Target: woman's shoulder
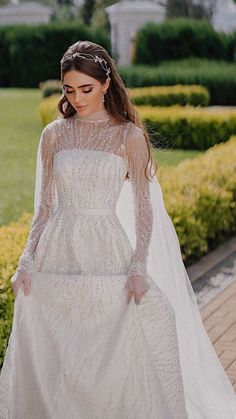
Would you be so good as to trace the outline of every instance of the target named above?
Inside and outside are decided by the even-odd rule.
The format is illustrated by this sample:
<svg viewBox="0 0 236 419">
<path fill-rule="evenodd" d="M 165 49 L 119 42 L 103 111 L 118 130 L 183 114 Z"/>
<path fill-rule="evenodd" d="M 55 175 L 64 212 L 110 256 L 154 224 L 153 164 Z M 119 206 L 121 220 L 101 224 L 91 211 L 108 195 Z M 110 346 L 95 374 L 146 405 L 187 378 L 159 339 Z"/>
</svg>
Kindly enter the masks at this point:
<svg viewBox="0 0 236 419">
<path fill-rule="evenodd" d="M 48 132 L 52 132 L 57 130 L 61 128 L 66 126 L 68 123 L 67 119 L 63 118 L 58 118 L 54 120 L 45 125 L 44 130 L 44 131 Z"/>
<path fill-rule="evenodd" d="M 140 126 L 133 122 L 129 121 L 128 120 L 126 124 L 125 122 L 126 140 L 126 141 L 133 140 L 137 139 L 144 138 L 144 132 L 142 128 Z"/>
</svg>

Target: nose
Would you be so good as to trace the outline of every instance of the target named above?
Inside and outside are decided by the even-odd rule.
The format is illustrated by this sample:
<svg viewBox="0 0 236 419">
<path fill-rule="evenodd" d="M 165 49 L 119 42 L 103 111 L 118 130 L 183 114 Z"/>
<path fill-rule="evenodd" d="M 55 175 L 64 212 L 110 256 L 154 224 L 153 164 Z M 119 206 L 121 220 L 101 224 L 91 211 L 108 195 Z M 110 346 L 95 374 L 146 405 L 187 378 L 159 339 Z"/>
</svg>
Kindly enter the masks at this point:
<svg viewBox="0 0 236 419">
<path fill-rule="evenodd" d="M 79 105 L 81 96 L 79 91 L 76 91 L 75 94 L 75 101 L 76 105 Z"/>
</svg>

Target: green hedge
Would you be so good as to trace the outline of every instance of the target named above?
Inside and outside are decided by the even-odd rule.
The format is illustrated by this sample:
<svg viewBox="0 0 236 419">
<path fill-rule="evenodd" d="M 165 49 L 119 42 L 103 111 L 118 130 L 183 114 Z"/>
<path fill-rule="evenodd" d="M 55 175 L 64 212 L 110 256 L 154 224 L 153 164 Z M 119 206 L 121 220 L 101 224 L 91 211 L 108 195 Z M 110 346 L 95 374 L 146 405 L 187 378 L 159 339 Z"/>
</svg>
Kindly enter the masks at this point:
<svg viewBox="0 0 236 419">
<path fill-rule="evenodd" d="M 12 285 L 10 279 L 15 272 L 18 262 L 18 260 L 23 250 L 23 248 L 27 239 L 30 224 L 32 220 L 32 215 L 28 213 L 24 213 L 20 219 L 0 228 L 0 366 L 2 366 L 3 359 L 11 330 L 13 311 L 13 304 L 15 299 L 15 295 L 12 289 Z"/>
<path fill-rule="evenodd" d="M 221 109 L 213 111 L 202 108 L 196 108 L 189 106 L 183 107 L 175 105 L 167 108 L 142 106 L 137 108 L 139 114 L 142 120 L 147 126 L 151 134 L 153 143 L 158 146 L 171 148 L 192 149 L 205 150 L 220 142 L 226 142 L 231 136 L 236 134 L 236 110 L 225 110 Z"/>
<path fill-rule="evenodd" d="M 162 188 L 166 208 L 173 222 L 179 238 L 183 258 L 186 264 L 198 259 L 209 250 L 215 247 L 236 231 L 236 170 L 235 166 L 236 156 L 236 136 L 226 143 L 214 146 L 202 155 L 192 160 L 187 160 L 174 167 L 159 167 L 157 174 Z M 0 365 L 2 364 L 12 325 L 13 305 L 15 298 L 10 280 L 16 269 L 19 257 L 23 250 L 29 231 L 32 216 L 26 214 L 17 222 L 13 222 L 6 226 L 0 228 Z"/>
<path fill-rule="evenodd" d="M 180 84 L 185 85 L 201 85 L 207 88 L 210 94 L 210 105 L 236 105 L 236 64 L 232 63 L 216 62 L 208 60 L 191 59 L 189 60 L 184 60 L 168 62 L 164 62 L 160 65 L 155 67 L 140 65 L 119 68 L 120 75 L 128 88 L 150 86 L 163 86 Z"/>
<path fill-rule="evenodd" d="M 0 27 L 0 86 L 9 87 L 38 87 L 39 82 L 53 78 L 57 79 L 60 78 L 60 60 L 63 54 L 70 45 L 79 40 L 89 40 L 100 44 L 110 51 L 111 47 L 109 37 L 105 32 L 91 29 L 76 23 L 64 24 L 57 24 L 26 25 L 20 25 Z"/>
<path fill-rule="evenodd" d="M 160 183 L 162 187 L 165 205 L 174 225 L 178 235 L 182 253 L 186 266 L 195 261 L 210 250 L 212 250 L 227 239 L 235 234 L 236 228 L 236 137 L 232 137 L 230 140 L 223 144 L 218 144 L 212 147 L 202 154 L 194 159 L 187 159 L 175 167 L 159 167 L 157 172 Z"/>
<path fill-rule="evenodd" d="M 212 59 L 217 59 L 233 61 L 235 57 L 236 47 L 236 36 L 231 34 L 227 35 L 216 32 L 210 24 L 206 21 L 180 18 L 169 20 L 159 24 L 153 23 L 147 23 L 137 34 L 135 49 L 135 58 L 134 62 L 137 64 L 144 64 L 155 65 L 164 60 L 187 58 L 188 57 L 198 57 Z"/>
<path fill-rule="evenodd" d="M 150 87 L 134 88 L 128 89 L 129 96 L 133 104 L 140 106 L 140 105 L 161 106 L 170 106 L 174 104 L 178 104 L 182 106 L 189 104 L 195 106 L 208 106 L 210 98 L 208 90 L 204 87 L 195 85 L 186 86 L 180 85 L 176 85 L 174 86 L 154 86 Z"/>
</svg>

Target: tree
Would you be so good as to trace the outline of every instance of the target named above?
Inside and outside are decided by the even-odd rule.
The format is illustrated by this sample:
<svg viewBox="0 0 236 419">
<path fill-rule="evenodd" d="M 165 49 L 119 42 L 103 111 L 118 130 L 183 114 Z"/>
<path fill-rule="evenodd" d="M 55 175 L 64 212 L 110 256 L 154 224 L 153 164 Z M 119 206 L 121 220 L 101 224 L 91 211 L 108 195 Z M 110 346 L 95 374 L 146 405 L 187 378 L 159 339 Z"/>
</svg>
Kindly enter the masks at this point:
<svg viewBox="0 0 236 419">
<path fill-rule="evenodd" d="M 182 16 L 192 18 L 200 18 L 198 19 L 205 18 L 210 21 L 213 15 L 215 4 L 215 0 L 167 0 L 167 17 L 178 17 Z"/>
<path fill-rule="evenodd" d="M 80 12 L 81 17 L 83 21 L 85 24 L 90 25 L 94 10 L 95 6 L 96 0 L 85 0 Z"/>
</svg>

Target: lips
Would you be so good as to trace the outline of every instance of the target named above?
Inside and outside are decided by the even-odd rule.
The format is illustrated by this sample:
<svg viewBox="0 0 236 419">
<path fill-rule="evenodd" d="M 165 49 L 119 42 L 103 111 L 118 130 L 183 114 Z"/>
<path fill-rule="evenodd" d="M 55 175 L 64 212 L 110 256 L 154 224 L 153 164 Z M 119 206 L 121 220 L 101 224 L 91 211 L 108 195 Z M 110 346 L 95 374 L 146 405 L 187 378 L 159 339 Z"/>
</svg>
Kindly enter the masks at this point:
<svg viewBox="0 0 236 419">
<path fill-rule="evenodd" d="M 77 106 L 77 108 L 76 106 L 77 110 L 82 110 L 86 108 L 86 104 L 85 106 L 79 106 L 81 107 Z"/>
</svg>

